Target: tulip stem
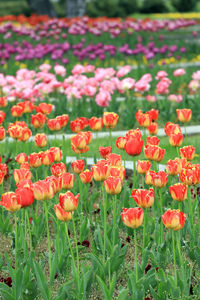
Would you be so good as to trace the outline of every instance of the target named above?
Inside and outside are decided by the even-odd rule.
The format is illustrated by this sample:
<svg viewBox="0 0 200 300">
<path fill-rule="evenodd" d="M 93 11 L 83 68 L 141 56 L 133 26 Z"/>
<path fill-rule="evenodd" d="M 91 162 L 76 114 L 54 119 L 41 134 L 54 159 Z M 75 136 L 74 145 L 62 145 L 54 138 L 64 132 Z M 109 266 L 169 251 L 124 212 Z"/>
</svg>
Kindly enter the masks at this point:
<svg viewBox="0 0 200 300">
<path fill-rule="evenodd" d="M 104 195 L 104 191 L 103 184 L 102 185 L 102 196 L 103 200 L 104 214 L 104 248 L 103 252 L 104 260 L 105 263 L 106 249 L 106 229 L 107 231 L 106 224 L 107 210 L 106 203 Z"/>
<path fill-rule="evenodd" d="M 79 265 L 79 255 L 78 250 L 77 239 L 76 230 L 75 226 L 74 217 L 72 218 L 73 226 L 74 236 L 76 249 L 77 261 L 77 269 L 78 283 L 78 290 L 79 288 L 79 271 L 80 273 L 79 268 L 80 270 Z"/>
<path fill-rule="evenodd" d="M 160 213 L 162 216 L 162 205 L 163 207 L 162 198 L 162 191 L 160 187 L 159 189 L 160 203 Z M 163 239 L 163 228 L 162 221 L 161 219 L 160 226 L 160 243 L 162 243 Z"/>
<path fill-rule="evenodd" d="M 134 236 L 135 250 L 135 261 L 134 262 L 135 268 L 136 282 L 138 281 L 138 272 L 137 257 L 137 238 L 136 229 L 134 229 Z"/>
<path fill-rule="evenodd" d="M 187 134 L 186 127 L 186 123 L 184 123 L 184 127 L 185 135 L 185 144 L 187 141 Z"/>
<path fill-rule="evenodd" d="M 116 221 L 116 195 L 114 195 L 113 200 L 113 248 L 115 244 L 115 235 Z"/>
<path fill-rule="evenodd" d="M 112 148 L 112 139 L 111 128 L 109 128 L 109 137 L 110 145 Z"/>
<path fill-rule="evenodd" d="M 17 272 L 17 258 L 18 244 L 18 237 L 17 222 L 17 212 L 15 212 L 15 276 Z"/>
<path fill-rule="evenodd" d="M 146 175 L 142 174 L 142 189 L 146 188 L 145 187 L 145 176 Z"/>
<path fill-rule="evenodd" d="M 133 189 L 136 185 L 135 186 L 136 177 L 136 162 L 134 157 L 133 160 Z"/>
<path fill-rule="evenodd" d="M 27 220 L 28 226 L 29 235 L 30 241 L 30 249 L 32 252 L 32 238 L 30 224 L 29 220 L 28 211 L 29 210 L 25 209 L 25 215 Z"/>
<path fill-rule="evenodd" d="M 68 228 L 67 222 L 65 222 L 65 229 L 67 237 L 69 247 L 72 259 L 73 265 L 74 263 L 74 268 L 76 268 L 74 256 L 71 245 L 71 242 L 69 237 Z"/>
<path fill-rule="evenodd" d="M 177 146 L 176 149 L 178 157 L 179 157 L 179 148 Z"/>
<path fill-rule="evenodd" d="M 146 231 L 145 233 L 146 227 L 146 209 L 144 209 L 144 215 L 143 230 L 143 246 L 142 253 L 144 253 L 145 245 L 145 239 L 146 241 L 145 237 Z"/>
<path fill-rule="evenodd" d="M 51 274 L 51 247 L 50 236 L 49 229 L 48 218 L 48 214 L 47 203 L 48 202 L 44 201 L 44 208 L 45 212 L 46 220 L 47 234 L 48 244 L 49 258 L 48 256 L 49 260 L 49 274 Z"/>
<path fill-rule="evenodd" d="M 172 235 L 172 242 L 173 250 L 174 264 L 174 268 L 175 280 L 175 284 L 177 287 L 177 275 L 176 262 L 176 258 L 175 245 L 175 241 L 174 237 L 175 233 L 173 230 Z"/>
</svg>

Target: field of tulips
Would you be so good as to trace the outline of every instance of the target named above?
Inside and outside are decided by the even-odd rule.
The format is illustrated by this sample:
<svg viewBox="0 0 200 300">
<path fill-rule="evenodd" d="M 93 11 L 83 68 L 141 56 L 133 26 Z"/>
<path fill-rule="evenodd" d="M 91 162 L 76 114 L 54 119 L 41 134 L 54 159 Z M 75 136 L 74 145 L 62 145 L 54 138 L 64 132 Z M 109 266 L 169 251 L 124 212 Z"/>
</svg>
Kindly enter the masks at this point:
<svg viewBox="0 0 200 300">
<path fill-rule="evenodd" d="M 0 237 L 0 300 L 51 300 L 113 299 L 122 300 L 200 300 L 200 211 L 199 207 L 200 193 L 200 114 L 200 71 L 197 64 L 200 60 L 198 52 L 198 20 L 150 20 L 90 18 L 50 20 L 46 17 L 0 17 L 0 60 L 1 64 L 0 81 Z"/>
</svg>

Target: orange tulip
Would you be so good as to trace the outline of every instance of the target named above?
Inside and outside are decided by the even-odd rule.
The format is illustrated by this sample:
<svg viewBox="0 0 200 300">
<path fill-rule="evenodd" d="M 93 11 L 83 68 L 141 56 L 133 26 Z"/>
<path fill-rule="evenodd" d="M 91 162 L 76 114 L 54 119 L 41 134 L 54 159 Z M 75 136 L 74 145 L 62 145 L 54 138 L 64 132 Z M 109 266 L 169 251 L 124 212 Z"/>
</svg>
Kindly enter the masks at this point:
<svg viewBox="0 0 200 300">
<path fill-rule="evenodd" d="M 127 138 L 125 137 L 118 137 L 116 141 L 116 144 L 117 148 L 123 150 L 127 141 Z"/>
<path fill-rule="evenodd" d="M 31 153 L 28 157 L 29 162 L 30 166 L 36 168 L 42 165 L 42 163 L 40 155 L 37 153 Z"/>
<path fill-rule="evenodd" d="M 160 171 L 156 173 L 155 173 L 153 177 L 153 185 L 156 187 L 161 188 L 165 186 L 166 186 L 168 179 L 168 173 L 167 175 L 164 171 Z"/>
<path fill-rule="evenodd" d="M 32 175 L 30 170 L 24 169 L 15 169 L 13 174 L 14 178 L 14 179 L 17 185 L 20 181 L 27 179 L 31 179 L 31 175 Z"/>
<path fill-rule="evenodd" d="M 148 185 L 153 185 L 153 179 L 156 173 L 155 171 L 147 171 L 145 175 L 145 183 Z"/>
<path fill-rule="evenodd" d="M 139 140 L 143 139 L 142 138 L 142 134 L 139 128 L 135 129 L 129 130 L 127 134 L 126 135 L 127 140 L 131 139 L 132 138 L 137 138 Z"/>
<path fill-rule="evenodd" d="M 186 146 L 182 148 L 179 149 L 181 158 L 184 158 L 190 161 L 194 159 L 195 155 L 196 148 L 191 145 L 187 146 Z"/>
<path fill-rule="evenodd" d="M 54 190 L 54 193 L 57 193 L 61 191 L 62 187 L 62 183 L 60 177 L 57 177 L 53 175 L 49 176 L 47 176 L 45 180 L 46 182 L 50 182 L 53 186 Z"/>
<path fill-rule="evenodd" d="M 148 189 L 150 190 L 142 189 L 133 189 L 131 195 L 131 196 L 139 207 L 143 208 L 147 208 L 151 207 L 154 203 L 155 197 L 154 193 L 154 189 L 152 188 Z"/>
<path fill-rule="evenodd" d="M 169 209 L 162 215 L 162 219 L 164 226 L 175 231 L 177 231 L 183 228 L 184 224 L 185 224 L 186 216 L 184 213 L 177 209 L 178 210 L 174 209 L 174 210 Z"/>
<path fill-rule="evenodd" d="M 84 170 L 85 163 L 84 160 L 76 160 L 78 161 L 73 161 L 72 164 L 72 166 L 74 173 L 79 174 Z"/>
<path fill-rule="evenodd" d="M 158 124 L 156 122 L 152 122 L 147 128 L 148 131 L 150 135 L 154 135 L 157 134 L 158 130 Z"/>
<path fill-rule="evenodd" d="M 146 174 L 146 172 L 150 170 L 151 166 L 151 162 L 147 161 L 149 160 L 145 161 L 138 160 L 137 163 L 137 172 L 140 174 Z"/>
<path fill-rule="evenodd" d="M 34 139 L 36 146 L 41 148 L 46 146 L 47 144 L 47 136 L 43 133 L 39 134 L 36 134 L 34 138 Z"/>
<path fill-rule="evenodd" d="M 68 212 L 75 211 L 77 209 L 79 197 L 80 194 L 78 194 L 75 196 L 69 191 L 64 194 L 63 193 L 59 194 L 59 201 L 60 205 L 64 210 Z"/>
<path fill-rule="evenodd" d="M 66 173 L 66 168 L 65 164 L 61 162 L 62 163 L 53 164 L 51 167 L 51 171 L 54 176 L 59 177 L 63 174 Z"/>
<path fill-rule="evenodd" d="M 121 166 L 122 162 L 122 160 L 121 155 L 115 154 L 116 153 L 111 153 L 107 155 L 106 158 L 106 159 L 108 163 L 108 165 L 115 166 Z"/>
<path fill-rule="evenodd" d="M 73 213 L 74 212 L 67 212 L 62 208 L 60 204 L 58 204 L 54 206 L 54 209 L 56 216 L 59 220 L 64 222 L 69 221 L 72 219 Z"/>
<path fill-rule="evenodd" d="M 17 125 L 12 125 L 14 126 L 11 126 L 7 129 L 8 133 L 10 136 L 11 137 L 14 139 L 19 139 L 22 135 L 22 129 L 21 127 Z"/>
<path fill-rule="evenodd" d="M 3 140 L 5 137 L 6 133 L 4 127 L 0 126 L 0 140 Z"/>
<path fill-rule="evenodd" d="M 20 210 L 20 209 L 22 206 L 21 196 L 20 195 L 13 192 L 9 192 L 2 194 L 1 197 L 0 205 L 4 207 L 5 207 L 6 210 L 13 212 Z"/>
<path fill-rule="evenodd" d="M 103 127 L 103 120 L 102 118 L 92 117 L 93 118 L 89 119 L 89 125 L 93 131 L 100 131 Z"/>
<path fill-rule="evenodd" d="M 87 144 L 87 139 L 86 135 L 83 135 L 79 133 L 78 134 L 72 137 L 71 138 L 71 142 L 72 146 L 78 149 L 79 150 L 85 149 L 88 143 Z"/>
<path fill-rule="evenodd" d="M 53 158 L 54 162 L 60 162 L 62 158 L 62 150 L 58 147 L 52 147 L 48 150 L 53 154 Z"/>
<path fill-rule="evenodd" d="M 176 183 L 178 184 L 174 184 L 174 185 L 169 187 L 169 191 L 173 200 L 178 201 L 182 201 L 186 200 L 188 191 L 188 187 L 181 183 Z"/>
<path fill-rule="evenodd" d="M 16 157 L 16 161 L 18 164 L 22 164 L 26 162 L 27 162 L 28 158 L 26 154 L 24 153 L 19 153 Z"/>
<path fill-rule="evenodd" d="M 137 113 L 136 111 L 136 119 L 138 123 L 141 127 L 145 127 L 145 128 L 149 127 L 152 121 L 152 116 L 150 114 L 146 113 L 143 113 L 140 109 Z"/>
<path fill-rule="evenodd" d="M 55 192 L 54 190 L 54 186 L 52 182 L 43 180 L 40 180 L 33 184 L 33 186 L 34 198 L 39 201 L 41 201 L 48 200 L 53 198 Z"/>
<path fill-rule="evenodd" d="M 30 170 L 30 166 L 28 162 L 24 162 L 26 163 L 22 163 L 20 166 L 20 169 L 23 169 Z"/>
<path fill-rule="evenodd" d="M 21 207 L 26 207 L 32 205 L 32 204 L 34 201 L 34 194 L 32 190 L 32 189 L 25 187 L 23 188 L 17 188 L 15 193 L 17 194 L 15 195 L 20 195 L 21 199 Z"/>
<path fill-rule="evenodd" d="M 125 145 L 125 148 L 124 148 L 127 154 L 131 156 L 136 156 L 140 154 L 142 150 L 144 141 L 136 137 L 132 137 L 128 140 L 127 141 Z"/>
<path fill-rule="evenodd" d="M 61 125 L 61 121 L 60 123 L 59 119 L 55 118 L 53 119 L 47 119 L 47 124 L 48 128 L 52 131 L 57 131 L 61 130 L 62 126 Z"/>
<path fill-rule="evenodd" d="M 13 117 L 21 117 L 23 113 L 23 108 L 22 107 L 18 105 L 14 105 L 13 107 L 12 105 L 11 112 L 11 113 Z"/>
<path fill-rule="evenodd" d="M 19 106 L 23 109 L 23 113 L 29 113 L 33 111 L 34 107 L 33 103 L 30 101 L 25 101 L 23 102 L 19 102 L 18 105 Z"/>
<path fill-rule="evenodd" d="M 75 176 L 74 174 L 69 173 L 65 173 L 60 176 L 61 180 L 61 184 L 63 189 L 72 189 L 74 184 Z"/>
<path fill-rule="evenodd" d="M 171 122 L 167 122 L 165 125 L 164 130 L 166 134 L 167 135 L 169 136 L 171 134 L 176 134 L 181 133 L 181 130 L 179 125 L 177 124 L 175 124 Z"/>
<path fill-rule="evenodd" d="M 99 148 L 99 152 L 102 158 L 106 158 L 106 156 L 112 152 L 112 147 L 109 146 L 107 147 L 100 146 Z"/>
<path fill-rule="evenodd" d="M 0 97 L 0 107 L 6 107 L 8 104 L 7 97 Z"/>
<path fill-rule="evenodd" d="M 143 222 L 144 212 L 142 209 L 142 208 L 137 207 L 135 208 L 123 208 L 123 212 L 121 214 L 122 220 L 125 225 L 129 227 L 134 229 L 142 225 Z"/>
<path fill-rule="evenodd" d="M 18 140 L 24 142 L 28 140 L 32 135 L 32 134 L 31 130 L 27 127 L 23 128 L 22 129 L 22 133 L 20 137 L 19 136 Z"/>
<path fill-rule="evenodd" d="M 187 185 L 194 185 L 198 183 L 199 181 L 199 176 L 197 168 L 193 167 L 189 169 L 182 169 L 179 174 L 179 177 L 182 182 Z"/>
<path fill-rule="evenodd" d="M 159 145 L 160 141 L 159 137 L 158 139 L 157 136 L 148 136 L 146 140 L 146 144 L 149 145 Z"/>
<path fill-rule="evenodd" d="M 99 181 L 103 181 L 107 179 L 108 178 L 109 170 L 108 165 L 106 164 L 97 164 L 92 166 L 92 169 L 94 180 Z"/>
<path fill-rule="evenodd" d="M 109 176 L 116 177 L 122 178 L 120 179 L 123 181 L 125 177 L 125 168 L 122 166 L 112 166 L 110 167 L 109 168 Z"/>
<path fill-rule="evenodd" d="M 46 151 L 41 153 L 40 157 L 41 157 L 42 164 L 47 166 L 51 165 L 54 161 L 54 157 L 53 153 L 49 150 Z"/>
<path fill-rule="evenodd" d="M 178 147 L 182 145 L 183 141 L 183 135 L 182 133 L 179 133 L 175 134 L 170 134 L 169 137 L 169 144 L 172 146 Z"/>
<path fill-rule="evenodd" d="M 46 117 L 45 114 L 44 114 L 40 112 L 35 115 L 31 115 L 31 123 L 34 127 L 34 128 L 38 129 L 36 128 L 42 128 L 44 125 L 46 121 Z"/>
<path fill-rule="evenodd" d="M 83 120 L 78 118 L 70 122 L 70 127 L 71 131 L 77 133 L 83 130 L 85 125 Z"/>
<path fill-rule="evenodd" d="M 122 188 L 122 182 L 121 178 L 117 177 L 110 177 L 112 176 L 108 177 L 104 182 L 104 185 L 107 193 L 113 195 L 119 194 L 121 192 Z"/>
<path fill-rule="evenodd" d="M 176 109 L 177 116 L 179 121 L 185 123 L 189 122 L 191 120 L 192 116 L 192 110 L 190 109 Z"/>
<path fill-rule="evenodd" d="M 179 162 L 175 160 L 169 160 L 167 163 L 166 167 L 166 171 L 169 175 L 174 176 L 174 175 L 178 175 L 178 174 L 181 170 L 181 166 Z"/>
<path fill-rule="evenodd" d="M 87 169 L 86 170 L 80 173 L 79 176 L 81 180 L 84 184 L 90 183 L 91 182 L 93 178 L 93 174 L 92 171 L 91 171 Z"/>
<path fill-rule="evenodd" d="M 36 106 L 35 105 L 35 109 L 37 112 L 41 112 L 41 113 L 46 115 L 51 113 L 52 109 L 53 109 L 53 105 L 51 104 L 46 103 L 42 102 L 44 103 L 40 103 L 38 107 Z"/>
<path fill-rule="evenodd" d="M 103 117 L 103 123 L 107 129 L 108 128 L 113 129 L 117 124 L 119 117 L 116 113 L 112 112 L 104 112 Z"/>
<path fill-rule="evenodd" d="M 146 113 L 150 115 L 152 120 L 152 121 L 156 121 L 157 120 L 159 115 L 159 111 L 155 109 L 152 109 L 146 112 Z"/>
<path fill-rule="evenodd" d="M 165 149 L 160 148 L 159 146 L 153 145 L 146 145 L 144 148 L 144 152 L 146 159 L 147 159 L 159 162 L 159 161 L 163 160 L 165 153 Z"/>
</svg>

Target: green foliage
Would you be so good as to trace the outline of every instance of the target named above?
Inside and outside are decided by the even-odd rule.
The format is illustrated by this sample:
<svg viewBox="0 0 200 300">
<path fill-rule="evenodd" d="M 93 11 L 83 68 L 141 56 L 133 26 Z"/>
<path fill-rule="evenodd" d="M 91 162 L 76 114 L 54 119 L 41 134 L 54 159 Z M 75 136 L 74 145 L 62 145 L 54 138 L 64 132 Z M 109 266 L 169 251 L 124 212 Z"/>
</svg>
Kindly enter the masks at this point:
<svg viewBox="0 0 200 300">
<path fill-rule="evenodd" d="M 143 3 L 143 5 L 140 11 L 142 13 L 164 13 L 168 12 L 168 8 L 166 4 L 166 1 L 162 0 L 154 0 L 148 1 L 150 0 L 144 0 Z"/>
<path fill-rule="evenodd" d="M 177 11 L 182 12 L 194 11 L 196 7 L 198 1 L 196 0 L 189 0 L 191 1 L 185 0 L 172 0 L 172 4 L 175 8 Z"/>
</svg>

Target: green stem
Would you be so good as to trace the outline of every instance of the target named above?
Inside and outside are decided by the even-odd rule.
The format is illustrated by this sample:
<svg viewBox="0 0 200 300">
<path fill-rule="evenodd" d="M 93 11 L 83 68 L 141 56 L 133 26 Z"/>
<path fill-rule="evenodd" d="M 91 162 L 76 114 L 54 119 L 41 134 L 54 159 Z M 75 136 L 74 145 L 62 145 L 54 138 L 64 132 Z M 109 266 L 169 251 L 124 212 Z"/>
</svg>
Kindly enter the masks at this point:
<svg viewBox="0 0 200 300">
<path fill-rule="evenodd" d="M 136 282 L 138 281 L 138 271 L 137 256 L 137 238 L 136 229 L 134 229 L 134 236 L 135 250 L 135 261 L 134 262 L 135 268 Z"/>
<path fill-rule="evenodd" d="M 30 225 L 28 211 L 29 210 L 25 209 L 25 213 L 28 225 L 29 236 L 30 242 L 30 249 L 32 252 L 32 238 Z"/>
<path fill-rule="evenodd" d="M 74 217 L 72 218 L 73 226 L 74 235 L 75 243 L 76 250 L 77 262 L 77 269 L 78 283 L 78 291 L 79 289 L 79 285 L 80 287 L 79 282 L 80 281 L 79 278 L 80 274 L 79 276 L 80 269 L 79 264 L 79 255 L 78 250 L 77 239 L 76 230 L 75 226 Z"/>
<path fill-rule="evenodd" d="M 135 156 L 133 159 L 133 190 L 134 188 L 135 186 L 136 188 L 136 165 Z"/>
<path fill-rule="evenodd" d="M 177 275 L 176 262 L 176 258 L 175 245 L 175 241 L 174 237 L 175 233 L 173 230 L 172 235 L 172 242 L 173 250 L 174 264 L 174 268 L 175 280 L 175 284 L 177 287 Z"/>
<path fill-rule="evenodd" d="M 17 212 L 15 212 L 15 275 L 17 272 L 17 258 L 18 244 L 18 237 L 17 222 Z"/>
<path fill-rule="evenodd" d="M 162 191 L 160 187 L 159 189 L 160 203 L 160 215 L 162 215 L 163 204 L 162 201 L 163 203 L 162 198 Z M 163 225 L 161 220 L 160 225 L 160 242 L 162 245 L 163 239 Z"/>
<path fill-rule="evenodd" d="M 113 200 L 113 248 L 115 244 L 115 236 L 116 222 L 116 197 L 118 196 L 114 195 Z"/>
<path fill-rule="evenodd" d="M 51 248 L 50 235 L 49 230 L 48 217 L 48 213 L 47 202 L 45 199 L 44 203 L 44 207 L 46 219 L 47 235 L 48 243 L 49 259 L 49 274 L 51 274 Z"/>
<path fill-rule="evenodd" d="M 103 249 L 104 262 L 105 264 L 106 256 L 106 232 L 107 230 L 106 225 L 107 213 L 106 200 L 105 202 L 104 192 L 103 183 L 102 186 L 102 195 L 103 199 L 104 215 L 104 251 Z"/>
<path fill-rule="evenodd" d="M 110 145 L 112 148 L 112 137 L 111 128 L 109 128 L 109 139 Z"/>
<path fill-rule="evenodd" d="M 71 242 L 69 237 L 68 228 L 67 222 L 65 222 L 65 229 L 67 237 L 69 247 L 71 256 L 72 257 L 72 261 L 74 265 L 74 268 L 76 268 L 74 256 L 71 245 Z"/>
<path fill-rule="evenodd" d="M 145 189 L 145 174 L 140 175 L 142 176 L 142 189 Z"/>
<path fill-rule="evenodd" d="M 145 246 L 145 242 L 146 238 L 145 240 L 146 228 L 146 209 L 144 209 L 144 214 L 143 229 L 143 244 L 142 253 L 144 253 Z"/>
</svg>

